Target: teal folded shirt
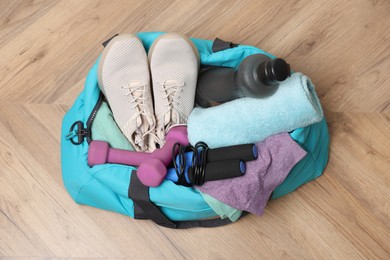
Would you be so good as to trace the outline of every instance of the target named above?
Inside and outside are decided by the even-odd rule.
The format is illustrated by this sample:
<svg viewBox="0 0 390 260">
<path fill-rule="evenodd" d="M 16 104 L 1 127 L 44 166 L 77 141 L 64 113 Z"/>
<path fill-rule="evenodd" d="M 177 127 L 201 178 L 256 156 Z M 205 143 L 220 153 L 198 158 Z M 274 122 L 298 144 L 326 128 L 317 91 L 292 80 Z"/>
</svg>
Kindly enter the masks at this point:
<svg viewBox="0 0 390 260">
<path fill-rule="evenodd" d="M 207 203 L 221 218 L 222 219 L 228 218 L 233 222 L 237 221 L 241 215 L 242 211 L 229 206 L 230 205 L 225 204 L 214 198 L 206 194 L 200 192 L 204 199 Z"/>
<path fill-rule="evenodd" d="M 95 140 L 105 141 L 105 142 L 109 143 L 110 147 L 115 148 L 121 149 L 130 150 L 134 151 L 134 149 L 130 143 L 122 133 L 114 120 L 112 113 L 108 106 L 106 102 L 103 102 L 100 107 L 92 125 L 92 139 Z"/>
</svg>

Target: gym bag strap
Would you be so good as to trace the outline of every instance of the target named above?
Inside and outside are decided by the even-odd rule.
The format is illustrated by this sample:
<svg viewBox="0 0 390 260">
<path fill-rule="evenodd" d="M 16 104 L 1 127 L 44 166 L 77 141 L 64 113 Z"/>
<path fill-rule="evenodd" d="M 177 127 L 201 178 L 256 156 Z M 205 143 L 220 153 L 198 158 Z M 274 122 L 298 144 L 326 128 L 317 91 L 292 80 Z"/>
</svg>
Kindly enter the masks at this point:
<svg viewBox="0 0 390 260">
<path fill-rule="evenodd" d="M 211 227 L 218 227 L 233 223 L 229 218 L 222 219 L 220 218 L 214 218 L 216 219 L 211 219 L 195 221 L 186 221 L 174 222 L 177 224 L 176 228 L 178 229 L 182 229 L 198 227 L 206 227 L 204 228 Z M 248 213 L 244 211 L 240 217 L 241 218 L 247 215 Z"/>
<path fill-rule="evenodd" d="M 149 187 L 148 187 L 141 183 L 135 170 L 133 170 L 131 176 L 129 188 L 128 193 L 128 197 L 133 200 L 134 205 L 135 203 L 134 212 L 134 219 L 149 219 L 153 220 L 157 224 L 165 227 L 172 228 L 176 228 L 176 224 L 171 221 L 158 209 L 156 205 L 151 202 L 149 196 Z"/>
<path fill-rule="evenodd" d="M 158 208 L 155 204 L 150 201 L 149 194 L 149 187 L 142 184 L 135 170 L 133 170 L 130 179 L 130 183 L 128 191 L 128 197 L 133 200 L 134 206 L 134 219 L 149 219 L 153 221 L 157 224 L 165 227 L 172 228 L 183 229 L 197 227 L 215 227 L 227 225 L 233 223 L 229 218 L 223 219 L 218 218 L 195 221 L 180 221 L 174 222 L 169 220 Z M 241 217 L 247 214 L 244 212 Z"/>
</svg>

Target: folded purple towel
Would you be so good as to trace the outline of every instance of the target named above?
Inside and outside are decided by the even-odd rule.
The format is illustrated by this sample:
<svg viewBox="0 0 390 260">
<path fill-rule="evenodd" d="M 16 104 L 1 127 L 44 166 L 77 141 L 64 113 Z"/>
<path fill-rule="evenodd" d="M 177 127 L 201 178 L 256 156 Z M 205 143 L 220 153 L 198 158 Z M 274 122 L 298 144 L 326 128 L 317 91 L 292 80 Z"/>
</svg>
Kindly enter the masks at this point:
<svg viewBox="0 0 390 260">
<path fill-rule="evenodd" d="M 259 154 L 258 159 L 246 163 L 246 173 L 244 176 L 230 179 L 206 182 L 203 186 L 195 186 L 198 190 L 213 197 L 234 208 L 250 212 L 258 215 L 262 215 L 265 207 L 274 189 L 283 182 L 294 165 L 302 159 L 306 155 L 306 151 L 299 146 L 287 133 L 283 133 L 271 136 L 265 140 L 256 144 Z"/>
</svg>

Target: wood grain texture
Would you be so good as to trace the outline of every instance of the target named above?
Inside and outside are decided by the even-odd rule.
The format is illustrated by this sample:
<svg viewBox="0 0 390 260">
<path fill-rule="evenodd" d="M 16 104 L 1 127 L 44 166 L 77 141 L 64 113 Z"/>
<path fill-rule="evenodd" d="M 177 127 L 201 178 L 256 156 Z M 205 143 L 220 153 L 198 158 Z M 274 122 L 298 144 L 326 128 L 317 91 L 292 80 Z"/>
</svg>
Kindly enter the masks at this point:
<svg viewBox="0 0 390 260">
<path fill-rule="evenodd" d="M 386 0 L 319 0 L 269 1 L 247 0 L 240 1 L 222 0 L 177 1 L 171 0 L 152 1 L 40 0 L 2 0 L 0 6 L 0 257 L 84 257 L 174 259 L 390 259 L 390 2 Z M 213 39 L 217 36 L 235 42 L 257 46 L 287 60 L 295 70 L 309 75 L 315 84 L 328 121 L 331 138 L 330 160 L 324 175 L 300 188 L 296 192 L 269 203 L 262 217 L 251 215 L 229 226 L 211 229 L 171 230 L 157 226 L 149 221 L 136 221 L 122 215 L 76 204 L 64 189 L 61 176 L 59 140 L 62 118 L 82 89 L 86 74 L 102 49 L 100 43 L 117 32 L 134 32 L 138 31 L 175 31 L 194 37 Z"/>
</svg>

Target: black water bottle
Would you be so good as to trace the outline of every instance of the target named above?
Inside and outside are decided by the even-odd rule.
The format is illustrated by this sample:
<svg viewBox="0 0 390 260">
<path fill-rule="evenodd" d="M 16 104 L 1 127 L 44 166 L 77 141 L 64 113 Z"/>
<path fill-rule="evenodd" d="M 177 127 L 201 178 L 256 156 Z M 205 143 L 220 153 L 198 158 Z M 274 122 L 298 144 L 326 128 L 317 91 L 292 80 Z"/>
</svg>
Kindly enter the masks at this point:
<svg viewBox="0 0 390 260">
<path fill-rule="evenodd" d="M 265 55 L 261 54 L 256 54 L 247 57 L 242 61 L 237 70 L 229 67 L 217 67 L 207 69 L 201 72 L 198 78 L 196 93 L 196 103 L 202 107 L 206 107 L 215 106 L 228 101 L 243 97 L 250 97 L 259 98 L 269 96 L 275 92 L 279 83 L 285 80 L 291 75 L 290 70 L 290 66 L 285 60 L 278 58 L 272 59 Z"/>
</svg>

